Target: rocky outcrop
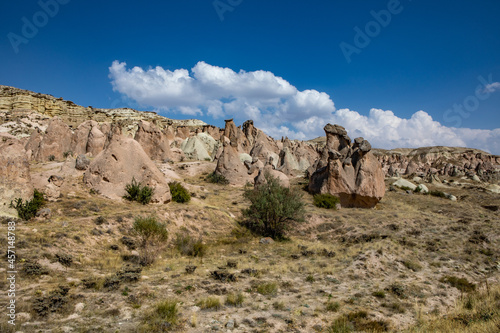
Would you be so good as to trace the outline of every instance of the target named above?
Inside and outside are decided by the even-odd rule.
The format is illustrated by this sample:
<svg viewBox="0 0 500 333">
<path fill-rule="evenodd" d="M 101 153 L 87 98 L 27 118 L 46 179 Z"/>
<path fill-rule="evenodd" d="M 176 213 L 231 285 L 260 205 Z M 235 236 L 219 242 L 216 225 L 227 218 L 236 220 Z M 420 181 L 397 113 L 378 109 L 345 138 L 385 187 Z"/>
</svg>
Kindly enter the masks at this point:
<svg viewBox="0 0 500 333">
<path fill-rule="evenodd" d="M 16 216 L 16 210 L 9 207 L 12 200 L 19 198 L 26 200 L 33 198 L 33 188 L 31 180 L 29 165 L 29 159 L 24 147 L 18 139 L 8 137 L 4 136 L 0 136 L 0 215 Z"/>
<path fill-rule="evenodd" d="M 491 182 L 496 182 L 500 180 L 500 156 L 495 156 L 479 150 L 466 148 L 442 147 L 425 147 L 414 149 L 404 149 L 384 150 L 378 149 L 374 151 L 383 168 L 385 173 L 389 176 L 396 172 L 401 175 L 409 176 L 415 174 L 423 177 L 432 174 L 448 177 L 461 177 L 466 176 L 471 178 L 477 175 L 482 181 Z"/>
<path fill-rule="evenodd" d="M 205 132 L 201 132 L 194 136 L 188 138 L 183 141 L 181 145 L 181 148 L 186 158 L 192 160 L 213 160 L 215 157 L 219 147 L 219 143 L 211 136 Z"/>
<path fill-rule="evenodd" d="M 110 122 L 120 122 L 125 126 L 132 125 L 142 120 L 154 123 L 161 129 L 171 126 L 175 127 L 180 126 L 185 126 L 189 128 L 193 128 L 207 126 L 207 124 L 200 120 L 191 119 L 187 120 L 175 120 L 163 117 L 154 112 L 140 111 L 128 108 L 106 109 L 80 106 L 70 101 L 64 100 L 50 95 L 38 93 L 12 87 L 0 85 L 0 121 L 7 122 L 21 118 L 28 117 L 33 113 L 37 113 L 48 118 L 58 117 L 69 126 L 74 129 L 87 120 L 93 120 L 99 123 Z"/>
<path fill-rule="evenodd" d="M 223 149 L 221 155 L 218 157 L 217 164 L 215 171 L 216 173 L 224 176 L 231 184 L 236 185 L 243 185 L 254 178 L 248 174 L 248 169 L 240 159 L 239 154 L 236 147 L 233 146 L 227 138 L 223 144 Z"/>
<path fill-rule="evenodd" d="M 135 139 L 142 147 L 151 159 L 161 161 L 165 160 L 172 159 L 173 155 L 170 149 L 169 142 L 166 135 L 153 124 L 146 121 L 140 121 L 138 124 L 138 128 L 135 134 Z"/>
<path fill-rule="evenodd" d="M 125 194 L 125 186 L 132 181 L 133 177 L 137 181 L 156 189 L 152 201 L 154 203 L 166 203 L 170 201 L 171 197 L 168 183 L 164 176 L 149 157 L 138 142 L 130 138 L 115 138 L 110 142 L 109 146 L 98 155 L 93 160 L 84 174 L 84 183 L 93 190 L 102 195 L 112 199 L 121 199 Z"/>
<path fill-rule="evenodd" d="M 329 193 L 339 197 L 343 207 L 354 207 L 369 208 L 373 207 L 381 200 L 385 193 L 384 174 L 380 164 L 375 156 L 370 152 L 371 146 L 368 141 L 361 138 L 356 138 L 352 144 L 344 128 L 340 126 L 328 124 L 324 127 L 327 137 L 326 146 L 324 147 L 320 163 L 317 170 L 312 174 L 308 188 L 311 193 Z M 328 156 L 325 163 L 324 156 Z"/>
<path fill-rule="evenodd" d="M 254 186 L 257 187 L 263 184 L 267 183 L 266 175 L 268 175 L 278 180 L 282 186 L 286 187 L 290 187 L 290 182 L 288 177 L 283 173 L 274 169 L 273 166 L 268 164 L 264 168 L 260 169 L 259 174 L 255 177 L 254 182 Z"/>
<path fill-rule="evenodd" d="M 39 132 L 32 136 L 26 145 L 26 149 L 31 152 L 31 156 L 34 160 L 43 162 L 47 161 L 53 157 L 59 160 L 64 158 L 64 154 L 71 151 L 71 147 L 73 134 L 70 128 L 62 120 L 57 117 L 51 119 L 48 127 L 43 135 Z"/>
</svg>

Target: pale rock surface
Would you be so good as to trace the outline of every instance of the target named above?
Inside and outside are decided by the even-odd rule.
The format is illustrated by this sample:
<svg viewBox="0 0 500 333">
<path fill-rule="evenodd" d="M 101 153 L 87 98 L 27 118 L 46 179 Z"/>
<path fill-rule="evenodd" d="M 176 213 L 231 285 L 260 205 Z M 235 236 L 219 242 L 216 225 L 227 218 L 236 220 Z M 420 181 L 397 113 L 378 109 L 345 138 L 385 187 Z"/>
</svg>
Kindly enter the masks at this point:
<svg viewBox="0 0 500 333">
<path fill-rule="evenodd" d="M 70 128 L 62 120 L 57 117 L 51 118 L 51 120 L 47 129 L 41 138 L 39 133 L 30 139 L 27 144 L 27 149 L 32 150 L 32 158 L 38 161 L 47 162 L 50 156 L 54 156 L 58 160 L 62 159 L 65 152 L 71 151 L 71 146 L 73 134 Z"/>
<path fill-rule="evenodd" d="M 149 157 L 138 142 L 130 138 L 114 139 L 108 147 L 97 156 L 91 163 L 84 175 L 84 183 L 98 193 L 112 199 L 121 199 L 125 194 L 125 186 L 132 181 L 132 177 L 143 185 L 145 185 L 155 188 L 155 192 L 152 201 L 154 203 L 167 203 L 172 199 L 166 178 Z"/>
<path fill-rule="evenodd" d="M 24 200 L 28 200 L 32 198 L 34 189 L 31 181 L 29 159 L 24 147 L 18 139 L 3 137 L 0 141 L 0 215 L 17 216 L 16 210 L 10 207 L 10 202 L 16 198 L 21 198 Z"/>
<path fill-rule="evenodd" d="M 152 160 L 157 160 L 162 161 L 166 159 L 172 158 L 172 154 L 170 149 L 170 145 L 167 136 L 159 129 L 153 124 L 143 120 L 138 123 L 138 128 L 135 134 L 135 140 L 141 145 L 144 150 Z"/>
<path fill-rule="evenodd" d="M 396 181 L 392 183 L 392 185 L 397 187 L 401 188 L 405 187 L 411 189 L 413 192 L 417 187 L 417 186 L 409 181 L 401 178 Z"/>
</svg>

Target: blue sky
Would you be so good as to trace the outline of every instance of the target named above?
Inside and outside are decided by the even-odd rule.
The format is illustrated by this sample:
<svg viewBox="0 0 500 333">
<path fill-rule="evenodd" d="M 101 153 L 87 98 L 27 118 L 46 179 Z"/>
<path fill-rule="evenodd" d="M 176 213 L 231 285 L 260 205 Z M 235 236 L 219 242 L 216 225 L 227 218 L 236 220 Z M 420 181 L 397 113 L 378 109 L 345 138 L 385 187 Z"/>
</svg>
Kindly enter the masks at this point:
<svg viewBox="0 0 500 333">
<path fill-rule="evenodd" d="M 500 154 L 500 13 L 500 3 L 496 0 L 452 2 L 419 0 L 356 1 L 236 0 L 120 1 L 42 0 L 34 1 L 3 2 L 0 6 L 0 83 L 69 99 L 78 104 L 106 108 L 127 106 L 145 110 L 154 110 L 170 118 L 197 118 L 222 127 L 224 118 L 234 118 L 238 124 L 252 117 L 258 126 L 275 137 L 312 138 L 323 134 L 322 127 L 329 121 L 346 127 L 352 137 L 365 136 L 376 146 L 386 148 L 437 145 L 470 146 Z M 37 31 L 29 30 L 31 24 Z"/>
</svg>

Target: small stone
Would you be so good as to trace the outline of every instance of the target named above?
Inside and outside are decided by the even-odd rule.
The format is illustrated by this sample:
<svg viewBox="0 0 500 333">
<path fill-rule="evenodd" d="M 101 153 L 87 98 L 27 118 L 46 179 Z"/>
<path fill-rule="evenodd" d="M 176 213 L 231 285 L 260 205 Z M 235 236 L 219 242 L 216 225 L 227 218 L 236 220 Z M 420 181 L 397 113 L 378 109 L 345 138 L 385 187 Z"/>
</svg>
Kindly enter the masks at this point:
<svg viewBox="0 0 500 333">
<path fill-rule="evenodd" d="M 261 238 L 259 242 L 262 244 L 273 244 L 274 242 L 274 240 L 273 239 L 269 237 L 264 237 L 266 238 Z"/>
<path fill-rule="evenodd" d="M 226 328 L 229 329 L 234 329 L 235 325 L 235 323 L 234 319 L 229 319 L 229 320 L 226 325 Z"/>
</svg>

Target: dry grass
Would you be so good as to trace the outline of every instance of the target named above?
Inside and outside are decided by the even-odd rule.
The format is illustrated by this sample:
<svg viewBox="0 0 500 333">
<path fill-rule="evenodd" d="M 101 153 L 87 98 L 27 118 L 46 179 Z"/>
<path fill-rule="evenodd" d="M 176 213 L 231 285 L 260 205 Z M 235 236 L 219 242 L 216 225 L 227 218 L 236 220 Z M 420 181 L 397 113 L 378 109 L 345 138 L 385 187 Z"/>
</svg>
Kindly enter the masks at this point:
<svg viewBox="0 0 500 333">
<path fill-rule="evenodd" d="M 305 195 L 307 223 L 298 225 L 288 241 L 265 245 L 236 224 L 242 209 L 248 205 L 242 198 L 243 189 L 206 183 L 200 176 L 184 180 L 196 194 L 188 205 L 174 204 L 147 207 L 134 203 L 117 203 L 83 191 L 77 183 L 75 195 L 47 204 L 53 213 L 51 219 L 18 224 L 19 241 L 18 260 L 35 261 L 49 271 L 47 275 L 24 276 L 19 281 L 21 312 L 30 313 L 33 298 L 47 294 L 62 284 L 70 285 L 71 307 L 64 313 L 53 313 L 42 319 L 19 319 L 26 326 L 15 329 L 28 332 L 40 327 L 55 330 L 66 325 L 77 332 L 86 330 L 131 332 L 152 330 L 143 319 L 149 314 L 157 318 L 156 306 L 166 300 L 177 300 L 177 320 L 170 328 L 194 333 L 216 324 L 222 330 L 230 318 L 234 318 L 240 331 L 262 331 L 275 332 L 295 329 L 312 332 L 319 323 L 324 331 L 339 329 L 391 330 L 413 332 L 498 332 L 499 283 L 500 232 L 496 213 L 485 209 L 480 205 L 499 205 L 500 197 L 474 189 L 452 188 L 445 191 L 466 199 L 454 202 L 420 194 L 406 195 L 402 191 L 388 192 L 381 203 L 373 210 L 353 209 L 327 210 L 314 207 L 311 196 Z M 136 238 L 131 231 L 134 216 L 148 215 L 154 212 L 167 226 L 171 238 L 153 265 L 144 268 L 139 281 L 123 282 L 115 289 L 103 288 L 103 282 L 133 260 L 135 252 L 121 242 L 122 237 Z M 208 249 L 202 258 L 183 255 L 174 247 L 175 234 L 186 231 L 195 241 L 201 238 Z M 224 269 L 238 278 L 235 282 L 220 282 L 210 278 L 210 271 Z M 59 253 L 71 254 L 73 261 L 67 268 L 56 261 Z M 460 282 L 461 277 L 476 285 L 476 292 L 469 294 Z M 198 266 L 194 274 L 184 274 L 187 265 Z M 207 311 L 192 312 L 197 303 Z M 490 293 L 486 293 L 485 278 L 490 282 Z M 102 223 L 94 223 L 98 216 L 106 217 Z M 85 305 L 78 313 L 75 307 L 79 302 Z M 9 332 L 10 327 L 0 326 L 0 331 Z M 0 303 L 5 305 L 6 295 L 1 295 Z M 7 244 L 2 234 L 0 244 Z M 82 280 L 89 282 L 91 287 L 86 287 Z"/>
</svg>

